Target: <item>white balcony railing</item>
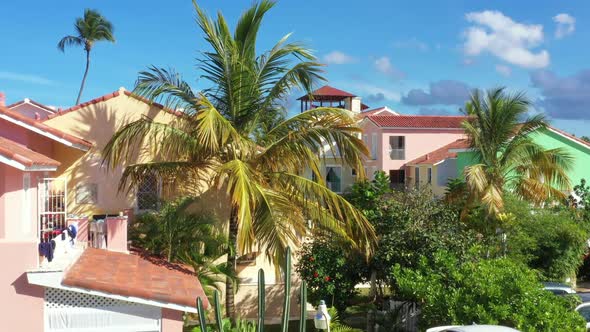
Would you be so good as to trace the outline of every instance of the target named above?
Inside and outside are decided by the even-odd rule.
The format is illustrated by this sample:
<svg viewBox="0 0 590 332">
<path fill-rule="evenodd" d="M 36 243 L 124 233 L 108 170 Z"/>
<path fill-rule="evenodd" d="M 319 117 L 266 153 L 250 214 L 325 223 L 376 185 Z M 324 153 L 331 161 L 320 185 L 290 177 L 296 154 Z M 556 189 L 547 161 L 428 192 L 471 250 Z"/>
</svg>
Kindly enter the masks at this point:
<svg viewBox="0 0 590 332">
<path fill-rule="evenodd" d="M 405 149 L 389 149 L 389 153 L 391 161 L 392 160 L 405 160 Z"/>
</svg>

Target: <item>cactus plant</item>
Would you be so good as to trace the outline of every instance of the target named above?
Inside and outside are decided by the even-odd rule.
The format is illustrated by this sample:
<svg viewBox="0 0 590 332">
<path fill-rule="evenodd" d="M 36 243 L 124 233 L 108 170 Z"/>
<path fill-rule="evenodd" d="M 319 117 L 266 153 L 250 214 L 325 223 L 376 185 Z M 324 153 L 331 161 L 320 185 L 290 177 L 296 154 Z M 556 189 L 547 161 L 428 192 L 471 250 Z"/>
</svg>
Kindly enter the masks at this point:
<svg viewBox="0 0 590 332">
<path fill-rule="evenodd" d="M 284 274 L 284 290 L 285 294 L 283 304 L 283 313 L 281 327 L 281 332 L 288 332 L 289 319 L 290 309 L 290 301 L 291 293 L 290 295 L 291 283 L 291 252 L 289 247 L 287 247 L 286 252 L 285 263 L 283 268 Z"/>
<path fill-rule="evenodd" d="M 200 327 L 201 332 L 207 332 L 206 320 L 202 300 L 199 296 L 197 299 L 197 307 L 199 319 Z"/>
<path fill-rule="evenodd" d="M 307 314 L 306 310 L 307 296 L 307 286 L 305 281 L 302 281 L 301 285 L 300 294 L 300 317 L 299 328 L 299 332 L 305 332 L 306 330 L 306 326 Z"/>
<path fill-rule="evenodd" d="M 259 268 L 258 275 L 258 325 L 257 332 L 264 332 L 265 310 L 265 283 L 264 270 Z"/>
<path fill-rule="evenodd" d="M 221 305 L 219 299 L 219 294 L 218 290 L 214 290 L 214 299 L 215 313 L 216 323 L 217 327 L 220 332 L 223 330 L 223 324 L 221 314 Z"/>
<path fill-rule="evenodd" d="M 229 320 L 221 319 L 221 307 L 219 299 L 219 292 L 215 290 L 213 299 L 215 312 L 216 328 L 219 332 L 233 331 L 240 332 L 248 332 L 253 331 L 260 332 L 264 332 L 265 306 L 265 282 L 264 271 L 260 269 L 258 275 L 258 319 L 256 323 L 237 320 L 234 328 Z M 291 295 L 291 252 L 289 247 L 287 247 L 285 261 L 283 266 L 284 276 L 284 296 L 281 326 L 281 332 L 288 332 Z M 304 280 L 301 285 L 300 296 L 300 318 L 299 331 L 304 332 L 306 328 L 306 318 L 307 286 Z M 201 332 L 207 332 L 206 317 L 203 307 L 202 298 L 197 298 L 197 306 Z"/>
</svg>

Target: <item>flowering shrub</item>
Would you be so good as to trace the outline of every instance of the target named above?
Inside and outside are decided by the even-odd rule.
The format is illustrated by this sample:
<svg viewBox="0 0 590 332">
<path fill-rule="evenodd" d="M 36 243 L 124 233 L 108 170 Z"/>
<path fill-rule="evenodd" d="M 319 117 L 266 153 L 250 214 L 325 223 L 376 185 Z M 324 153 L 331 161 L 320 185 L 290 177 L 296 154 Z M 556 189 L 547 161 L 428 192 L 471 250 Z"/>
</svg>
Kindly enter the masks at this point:
<svg viewBox="0 0 590 332">
<path fill-rule="evenodd" d="M 296 265 L 296 270 L 300 277 L 307 282 L 308 288 L 308 301 L 315 305 L 321 300 L 325 300 L 328 305 L 336 307 L 339 311 L 344 310 L 347 306 L 347 301 L 353 298 L 356 293 L 354 286 L 361 281 L 363 273 L 366 268 L 362 256 L 358 253 L 347 250 L 345 245 L 333 239 L 322 236 L 316 236 L 313 242 L 304 244 L 299 252 L 299 260 Z"/>
</svg>

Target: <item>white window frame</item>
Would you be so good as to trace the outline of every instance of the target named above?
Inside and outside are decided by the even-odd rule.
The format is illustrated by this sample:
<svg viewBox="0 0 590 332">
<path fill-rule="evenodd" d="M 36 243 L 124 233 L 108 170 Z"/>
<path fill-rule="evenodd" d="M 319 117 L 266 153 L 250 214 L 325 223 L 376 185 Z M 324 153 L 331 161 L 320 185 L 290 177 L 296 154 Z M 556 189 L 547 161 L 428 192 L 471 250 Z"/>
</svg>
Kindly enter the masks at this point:
<svg viewBox="0 0 590 332">
<path fill-rule="evenodd" d="M 405 152 L 406 140 L 406 136 L 400 135 L 392 135 L 390 136 L 389 137 L 389 156 L 391 160 L 405 160 Z M 394 148 L 392 144 L 392 138 L 394 138 L 395 137 L 399 139 L 402 138 L 403 142 L 403 147 L 399 148 Z"/>
<path fill-rule="evenodd" d="M 377 133 L 372 133 L 371 142 L 371 158 L 374 160 L 378 159 L 377 153 L 378 145 Z"/>
</svg>

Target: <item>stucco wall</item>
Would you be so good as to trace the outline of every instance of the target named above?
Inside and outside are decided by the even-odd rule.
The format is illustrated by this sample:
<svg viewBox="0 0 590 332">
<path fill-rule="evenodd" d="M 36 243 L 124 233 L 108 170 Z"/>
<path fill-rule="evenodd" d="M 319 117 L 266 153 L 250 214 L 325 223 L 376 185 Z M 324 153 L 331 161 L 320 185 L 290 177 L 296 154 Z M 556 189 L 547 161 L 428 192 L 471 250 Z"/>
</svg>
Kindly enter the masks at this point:
<svg viewBox="0 0 590 332">
<path fill-rule="evenodd" d="M 364 134 L 368 135 L 371 144 L 374 144 L 371 139 L 376 132 L 378 137 L 377 148 L 377 160 L 367 160 L 366 164 L 368 167 L 375 166 L 387 173 L 391 170 L 396 170 L 400 169 L 408 162 L 448 144 L 464 137 L 463 131 L 454 129 L 422 129 L 418 128 L 412 129 L 395 129 L 381 128 L 374 125 L 371 121 L 365 120 L 361 125 Z M 391 160 L 389 153 L 389 136 L 405 136 L 405 158 L 402 160 Z"/>
<path fill-rule="evenodd" d="M 63 164 L 58 170 L 57 175 L 66 177 L 68 181 L 68 190 L 69 212 L 86 216 L 96 214 L 117 213 L 125 209 L 135 207 L 135 196 L 133 191 L 118 193 L 118 186 L 124 169 L 123 164 L 115 169 L 108 169 L 102 165 L 102 152 L 107 143 L 116 132 L 125 125 L 144 116 L 148 116 L 158 122 L 167 123 L 176 119 L 177 117 L 155 106 L 151 106 L 132 97 L 125 95 L 121 90 L 118 96 L 104 101 L 89 105 L 77 110 L 49 119 L 45 123 L 50 126 L 92 142 L 95 146 L 85 153 L 64 147 L 56 147 L 55 158 Z M 80 204 L 76 202 L 76 189 L 78 185 L 88 185 L 86 184 L 96 185 L 97 193 L 97 201 L 93 204 Z M 131 162 L 136 162 L 149 159 L 137 156 L 130 156 Z"/>
<path fill-rule="evenodd" d="M 37 232 L 37 187 L 38 181 L 43 175 L 38 172 L 28 172 L 30 186 L 26 193 L 23 189 L 23 177 L 25 173 L 12 167 L 0 163 L 0 239 L 17 240 L 26 240 L 35 239 Z"/>
<path fill-rule="evenodd" d="M 53 112 L 48 111 L 44 109 L 30 104 L 24 103 L 19 105 L 18 105 L 11 108 L 11 110 L 19 113 L 30 118 L 34 119 L 36 118 L 36 114 L 38 114 L 41 119 L 45 119 L 49 114 L 53 114 Z"/>
<path fill-rule="evenodd" d="M 573 159 L 573 164 L 568 173 L 572 186 L 579 184 L 581 179 L 590 180 L 590 149 L 563 136 L 549 130 L 538 130 L 531 134 L 531 138 L 538 144 L 547 149 L 551 149 L 560 148 L 567 152 Z M 457 160 L 457 175 L 464 178 L 464 168 L 476 162 L 475 152 L 459 152 Z"/>
<path fill-rule="evenodd" d="M 180 311 L 164 308 L 162 308 L 162 321 L 161 332 L 183 332 L 183 313 Z"/>
<path fill-rule="evenodd" d="M 590 147 L 583 146 L 563 136 L 549 130 L 540 130 L 530 135 L 534 141 L 547 149 L 562 148 L 573 158 L 573 166 L 568 173 L 572 186 L 574 186 L 580 183 L 581 179 L 585 179 L 590 182 Z"/>
<path fill-rule="evenodd" d="M 38 258 L 36 241 L 18 241 L 0 240 L 0 262 L 2 262 L 2 270 L 0 274 L 0 297 L 2 305 L 0 311 L 0 319 L 2 326 L 1 331 L 43 331 L 43 313 L 44 295 L 42 287 L 28 284 L 25 271 L 36 267 Z"/>
</svg>

